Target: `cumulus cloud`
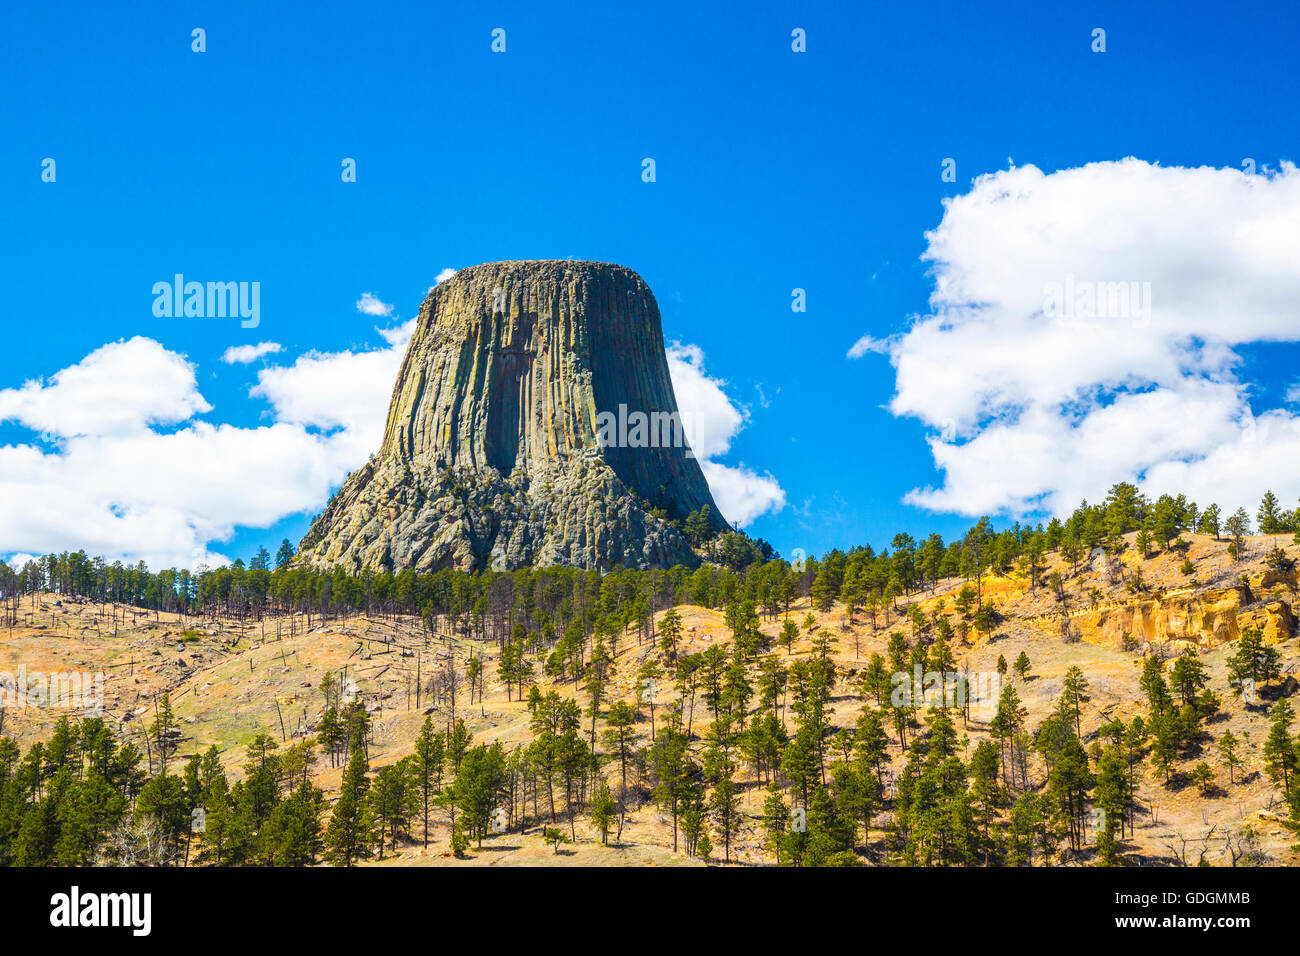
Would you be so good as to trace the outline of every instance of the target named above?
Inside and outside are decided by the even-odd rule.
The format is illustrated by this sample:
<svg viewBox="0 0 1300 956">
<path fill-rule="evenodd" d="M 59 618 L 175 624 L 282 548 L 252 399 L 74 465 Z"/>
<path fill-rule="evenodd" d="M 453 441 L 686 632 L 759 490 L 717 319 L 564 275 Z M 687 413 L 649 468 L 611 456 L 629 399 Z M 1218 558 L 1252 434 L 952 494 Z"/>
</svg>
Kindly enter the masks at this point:
<svg viewBox="0 0 1300 956">
<path fill-rule="evenodd" d="M 211 409 L 197 389 L 194 368 L 183 356 L 170 352 L 152 339 L 136 337 L 102 346 L 76 364 L 51 375 L 48 381 L 30 380 L 20 387 L 0 390 L 0 421 L 14 421 L 31 429 L 55 437 L 134 433 L 153 425 L 170 425 Z"/>
<path fill-rule="evenodd" d="M 77 437 L 52 452 L 29 445 L 0 446 L 0 548 L 41 553 L 82 547 L 92 554 L 146 561 L 153 567 L 215 565 L 226 563 L 226 557 L 209 549 L 209 544 L 229 538 L 236 526 L 263 527 L 321 500 L 344 473 L 336 441 L 284 423 L 250 429 L 198 422 L 170 434 L 147 430 L 127 435 Z"/>
<path fill-rule="evenodd" d="M 371 293 L 365 292 L 356 303 L 357 310 L 364 314 L 379 317 L 385 317 L 392 314 L 395 306 L 383 302 Z"/>
<path fill-rule="evenodd" d="M 399 372 L 406 339 L 400 339 L 383 348 L 366 351 L 327 353 L 311 352 L 299 357 L 292 365 L 271 367 L 261 370 L 250 394 L 267 399 L 273 407 L 276 420 L 303 428 L 332 432 L 331 440 L 350 468 L 358 465 L 379 448 L 393 385 Z"/>
<path fill-rule="evenodd" d="M 785 494 L 778 481 L 769 474 L 758 474 L 741 463 L 735 467 L 713 460 L 728 453 L 733 439 L 748 422 L 748 409 L 733 403 L 724 390 L 725 380 L 710 377 L 704 368 L 704 353 L 698 346 L 673 342 L 666 350 L 670 374 L 687 438 L 724 517 L 745 527 L 763 513 L 779 511 L 785 504 Z"/>
<path fill-rule="evenodd" d="M 709 459 L 723 455 L 729 451 L 732 438 L 744 427 L 748 418 L 748 410 L 733 403 L 724 390 L 725 380 L 709 377 L 704 368 L 704 353 L 698 346 L 673 342 L 666 350 L 670 375 L 689 443 L 698 459 Z"/>
<path fill-rule="evenodd" d="M 1280 463 L 1300 457 L 1300 429 L 1290 410 L 1251 410 L 1252 383 L 1239 378 L 1241 345 L 1300 340 L 1300 175 L 1292 164 L 1261 176 L 1230 169 L 1164 167 L 1131 158 L 1045 173 L 1030 165 L 981 177 L 966 194 L 946 201 L 942 222 L 927 237 L 935 284 L 929 312 L 887 345 L 897 376 L 892 413 L 918 419 L 931 429 L 929 444 L 943 484 L 911 491 L 905 501 L 928 508 L 965 514 L 1066 512 L 1085 496 L 1094 501 L 1116 480 L 1137 480 L 1149 493 L 1184 492 L 1201 503 L 1250 504 L 1270 485 L 1285 499 L 1300 497 L 1300 476 Z M 870 351 L 876 341 L 864 336 L 848 355 Z"/>
<path fill-rule="evenodd" d="M 266 527 L 290 515 L 319 509 L 344 477 L 379 447 L 389 396 L 409 333 L 409 324 L 384 330 L 387 346 L 365 351 L 303 354 L 290 365 L 262 368 L 250 395 L 268 401 L 272 423 L 253 429 L 195 419 L 212 410 L 197 389 L 193 366 L 183 357 L 144 337 L 107 345 L 44 381 L 0 391 L 0 421 L 11 420 L 50 436 L 52 448 L 25 443 L 0 447 L 0 553 L 45 553 L 73 548 L 159 567 L 225 564 L 228 558 L 212 548 L 232 535 L 236 527 Z M 184 425 L 164 432 L 151 425 Z"/>
<path fill-rule="evenodd" d="M 785 492 L 776 478 L 769 473 L 759 474 L 744 465 L 730 466 L 704 459 L 700 465 L 715 500 L 724 517 L 745 527 L 762 514 L 781 510 L 786 502 Z"/>
<path fill-rule="evenodd" d="M 416 319 L 412 318 L 401 324 L 387 329 L 378 329 L 379 334 L 392 346 L 404 348 L 409 341 L 414 331 Z"/>
<path fill-rule="evenodd" d="M 253 345 L 233 346 L 227 349 L 221 356 L 221 361 L 227 364 L 247 364 L 267 355 L 280 353 L 283 349 L 279 343 L 268 341 Z"/>
</svg>

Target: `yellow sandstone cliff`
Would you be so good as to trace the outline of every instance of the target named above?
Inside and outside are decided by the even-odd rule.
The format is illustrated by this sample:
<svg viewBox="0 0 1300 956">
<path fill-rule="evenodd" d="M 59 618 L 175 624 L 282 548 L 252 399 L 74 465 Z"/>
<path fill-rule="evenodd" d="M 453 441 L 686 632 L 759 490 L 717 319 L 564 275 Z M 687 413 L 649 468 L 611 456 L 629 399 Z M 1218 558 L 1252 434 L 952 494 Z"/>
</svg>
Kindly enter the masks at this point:
<svg viewBox="0 0 1300 956">
<path fill-rule="evenodd" d="M 1264 595 L 1263 588 L 1276 583 L 1264 575 L 1261 580 L 1232 587 L 1204 589 L 1188 588 L 1099 603 L 1095 608 L 1082 608 L 1068 613 L 1068 626 L 1081 640 L 1112 647 L 1140 647 L 1144 644 L 1183 644 L 1208 649 L 1239 639 L 1245 630 L 1252 627 L 1261 630 L 1265 643 L 1277 643 L 1293 634 L 1295 620 L 1290 603 L 1280 597 Z"/>
</svg>

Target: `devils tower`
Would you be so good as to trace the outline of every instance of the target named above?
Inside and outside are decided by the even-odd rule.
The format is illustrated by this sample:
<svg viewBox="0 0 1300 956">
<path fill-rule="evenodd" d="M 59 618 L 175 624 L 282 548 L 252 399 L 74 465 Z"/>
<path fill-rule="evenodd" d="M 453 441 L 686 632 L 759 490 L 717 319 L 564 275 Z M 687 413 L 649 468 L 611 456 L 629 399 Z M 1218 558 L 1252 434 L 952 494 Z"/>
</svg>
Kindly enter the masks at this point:
<svg viewBox="0 0 1300 956">
<path fill-rule="evenodd" d="M 301 542 L 300 559 L 312 565 L 374 570 L 509 569 L 529 565 L 569 565 L 585 568 L 694 566 L 699 562 L 678 527 L 681 519 L 707 505 L 717 529 L 724 527 L 703 474 L 685 441 L 666 360 L 658 306 L 648 286 L 635 272 L 614 264 L 565 260 L 495 262 L 464 269 L 431 290 L 423 303 L 391 399 L 382 446 L 369 462 L 349 477 Z"/>
</svg>

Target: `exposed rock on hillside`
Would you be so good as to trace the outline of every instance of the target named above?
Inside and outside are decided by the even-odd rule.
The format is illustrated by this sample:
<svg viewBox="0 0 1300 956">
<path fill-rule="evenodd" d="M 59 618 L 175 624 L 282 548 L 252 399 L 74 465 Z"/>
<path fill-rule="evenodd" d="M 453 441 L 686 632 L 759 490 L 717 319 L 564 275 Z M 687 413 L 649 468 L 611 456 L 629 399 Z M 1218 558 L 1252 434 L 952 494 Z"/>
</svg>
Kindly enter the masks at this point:
<svg viewBox="0 0 1300 956">
<path fill-rule="evenodd" d="M 699 564 L 681 533 L 664 519 L 679 519 L 707 505 L 719 530 L 723 525 L 703 475 L 685 440 L 665 356 L 658 307 L 646 283 L 632 271 L 613 264 L 567 261 L 492 262 L 460 271 L 430 292 L 421 309 L 392 397 L 382 447 L 369 463 L 350 476 L 302 541 L 301 559 L 315 565 L 397 570 L 476 569 L 561 564 L 590 568 L 671 566 Z"/>
<path fill-rule="evenodd" d="M 1289 637 L 1294 631 L 1295 621 L 1289 604 L 1282 600 L 1263 598 L 1253 593 L 1248 583 L 1233 587 L 1198 590 L 1193 588 L 1136 599 L 1124 599 L 1107 602 L 1095 608 L 1082 608 L 1069 615 L 1069 624 L 1084 640 L 1113 647 L 1184 643 L 1206 649 L 1239 639 L 1243 630 L 1257 627 L 1267 643 L 1276 643 Z"/>
</svg>

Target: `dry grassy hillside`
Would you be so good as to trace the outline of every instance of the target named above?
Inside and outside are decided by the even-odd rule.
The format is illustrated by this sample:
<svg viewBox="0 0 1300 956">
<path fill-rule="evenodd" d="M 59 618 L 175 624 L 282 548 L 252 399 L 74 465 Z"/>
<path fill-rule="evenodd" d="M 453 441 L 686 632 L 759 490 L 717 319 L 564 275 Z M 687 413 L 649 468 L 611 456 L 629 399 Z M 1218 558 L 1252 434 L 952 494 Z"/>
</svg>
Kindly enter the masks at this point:
<svg viewBox="0 0 1300 956">
<path fill-rule="evenodd" d="M 1138 684 L 1143 657 L 1197 644 L 1223 708 L 1205 727 L 1214 740 L 1229 728 L 1242 743 L 1244 763 L 1231 787 L 1212 747 L 1176 765 L 1174 784 L 1167 786 L 1145 767 L 1137 790 L 1141 812 L 1135 838 L 1124 844 L 1129 860 L 1145 863 L 1230 863 L 1229 842 L 1248 823 L 1273 863 L 1296 863 L 1295 837 L 1281 826 L 1287 807 L 1263 769 L 1261 750 L 1268 726 L 1266 707 L 1250 707 L 1228 689 L 1225 663 L 1243 626 L 1260 626 L 1282 656 L 1284 693 L 1291 691 L 1300 654 L 1291 620 L 1297 580 L 1268 570 L 1264 554 L 1277 544 L 1297 556 L 1289 538 L 1251 538 L 1245 561 L 1231 562 L 1225 542 L 1194 534 L 1185 551 L 1140 561 L 1130 547 L 1121 566 L 1048 564 L 1045 576 L 1062 574 L 1062 591 L 1031 585 L 1025 572 L 983 578 L 980 588 L 1002 618 L 990 635 L 972 629 L 952 642 L 960 666 L 986 673 L 1026 652 L 1033 666 L 1028 680 L 1017 681 L 1031 730 L 1052 710 L 1069 667 L 1081 667 L 1091 685 L 1082 720 L 1085 747 L 1105 720 L 1142 713 L 1147 705 Z M 320 620 L 297 615 L 259 623 L 187 618 L 63 600 L 47 594 L 23 601 L 17 626 L 0 632 L 0 673 L 94 671 L 105 673 L 105 714 L 114 728 L 145 750 L 145 727 L 161 694 L 168 692 L 182 731 L 180 757 L 217 745 L 232 773 L 244 763 L 244 747 L 259 731 L 287 741 L 311 735 L 322 711 L 321 678 L 328 670 L 352 680 L 374 716 L 373 768 L 408 755 L 426 713 L 441 723 L 463 716 L 476 742 L 527 743 L 529 712 L 519 700 L 508 700 L 493 663 L 498 648 L 450 635 L 432 638 L 415 618 Z M 631 806 L 620 840 L 605 848 L 579 819 L 577 843 L 554 853 L 535 830 L 492 837 L 464 861 L 450 857 L 446 826 L 440 821 L 430 849 L 408 845 L 380 865 L 572 864 L 679 865 L 699 863 L 671 850 L 671 823 L 649 802 Z M 819 629 L 835 634 L 838 679 L 832 703 L 833 723 L 851 729 L 863 705 L 855 676 L 873 652 L 883 653 L 891 631 L 912 632 L 904 607 L 915 603 L 928 619 L 941 613 L 960 626 L 954 603 L 963 581 L 956 579 L 898 601 L 898 608 L 846 617 L 843 606 L 815 612 L 806 597 L 790 610 L 797 623 L 812 612 Z M 758 825 L 763 793 L 745 767 L 740 778 L 745 822 L 733 855 L 740 864 L 770 863 Z M 472 651 L 488 660 L 482 701 L 463 685 L 453 697 L 428 674 L 449 653 L 462 662 Z M 637 669 L 659 649 L 630 635 L 619 643 L 609 699 L 634 699 Z M 0 731 L 24 744 L 45 737 L 66 709 L 10 707 L 4 713 Z M 730 640 L 720 611 L 681 607 L 685 653 Z M 1190 781 L 1190 767 L 1203 758 L 1216 769 L 1216 786 L 1205 796 Z M 336 796 L 342 771 L 322 760 L 314 775 L 328 797 Z M 977 716 L 961 734 L 966 755 L 986 736 L 988 714 Z M 783 658 L 810 654 L 810 635 L 802 630 L 791 654 L 775 643 L 772 652 Z M 694 731 L 706 730 L 706 707 L 696 703 Z M 775 638 L 783 619 L 763 620 L 762 630 Z M 674 693 L 666 680 L 655 703 L 665 707 Z M 649 740 L 649 724 L 636 725 L 641 744 Z M 554 689 L 573 696 L 574 684 L 562 681 Z M 1196 567 L 1190 576 L 1182 570 L 1186 558 Z"/>
</svg>

